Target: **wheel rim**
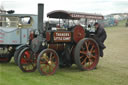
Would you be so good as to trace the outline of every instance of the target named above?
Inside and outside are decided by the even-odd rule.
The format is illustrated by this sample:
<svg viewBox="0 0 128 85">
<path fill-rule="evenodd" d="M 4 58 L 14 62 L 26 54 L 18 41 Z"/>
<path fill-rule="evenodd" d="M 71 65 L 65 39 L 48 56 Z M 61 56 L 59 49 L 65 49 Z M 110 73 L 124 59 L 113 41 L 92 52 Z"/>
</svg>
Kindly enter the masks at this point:
<svg viewBox="0 0 128 85">
<path fill-rule="evenodd" d="M 85 40 L 81 46 L 80 51 L 80 62 L 84 69 L 89 70 L 91 70 L 95 68 L 99 60 L 99 54 L 98 50 L 99 50 L 96 43 L 94 41 L 90 40 Z"/>
<path fill-rule="evenodd" d="M 32 72 L 36 70 L 36 56 L 35 58 L 33 53 L 32 55 L 32 50 L 28 49 L 27 49 L 24 51 L 23 52 L 21 55 L 20 62 L 20 66 L 22 70 L 22 71 L 27 72 Z"/>
<path fill-rule="evenodd" d="M 42 73 L 40 74 L 46 75 L 50 75 L 54 74 L 56 70 L 58 67 L 59 60 L 57 55 L 54 51 L 50 50 L 46 50 L 41 54 L 39 64 L 40 64 L 39 71 Z"/>
</svg>

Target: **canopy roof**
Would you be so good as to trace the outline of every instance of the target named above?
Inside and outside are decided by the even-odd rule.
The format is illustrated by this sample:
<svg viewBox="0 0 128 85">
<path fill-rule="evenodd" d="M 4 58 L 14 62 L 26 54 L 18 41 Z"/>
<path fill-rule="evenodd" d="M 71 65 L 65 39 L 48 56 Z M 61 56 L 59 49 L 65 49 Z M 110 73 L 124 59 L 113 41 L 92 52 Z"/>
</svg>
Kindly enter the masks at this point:
<svg viewBox="0 0 128 85">
<path fill-rule="evenodd" d="M 51 18 L 55 18 L 68 19 L 78 19 L 82 18 L 93 19 L 104 19 L 104 16 L 99 14 L 83 13 L 81 12 L 75 12 L 60 10 L 54 10 L 56 11 L 52 11 L 47 14 L 47 17 Z"/>
</svg>

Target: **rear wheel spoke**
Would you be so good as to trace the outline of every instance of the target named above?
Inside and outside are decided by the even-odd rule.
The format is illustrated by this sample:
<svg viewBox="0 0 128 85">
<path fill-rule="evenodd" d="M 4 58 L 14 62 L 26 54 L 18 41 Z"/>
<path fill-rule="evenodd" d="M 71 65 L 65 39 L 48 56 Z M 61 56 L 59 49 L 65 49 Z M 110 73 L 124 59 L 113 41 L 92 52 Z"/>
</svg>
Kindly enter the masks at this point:
<svg viewBox="0 0 128 85">
<path fill-rule="evenodd" d="M 80 60 L 81 59 L 85 56 L 80 56 Z"/>
<path fill-rule="evenodd" d="M 89 57 L 89 62 L 92 62 L 93 64 L 93 62 Z"/>
<path fill-rule="evenodd" d="M 97 52 L 95 50 L 95 49 L 90 52 L 94 53 Z"/>
<path fill-rule="evenodd" d="M 86 52 L 84 51 L 80 51 L 80 53 L 86 55 Z"/>
<path fill-rule="evenodd" d="M 90 51 L 92 54 L 93 48 L 94 50 L 94 46 L 93 44 Z"/>
<path fill-rule="evenodd" d="M 83 65 L 83 63 L 84 65 L 87 59 L 87 56 L 82 62 L 81 64 Z"/>
<path fill-rule="evenodd" d="M 87 52 L 88 51 L 88 47 L 87 42 L 85 42 L 86 48 Z"/>
<path fill-rule="evenodd" d="M 93 56 L 92 54 L 92 58 L 96 59 L 96 56 Z"/>
</svg>

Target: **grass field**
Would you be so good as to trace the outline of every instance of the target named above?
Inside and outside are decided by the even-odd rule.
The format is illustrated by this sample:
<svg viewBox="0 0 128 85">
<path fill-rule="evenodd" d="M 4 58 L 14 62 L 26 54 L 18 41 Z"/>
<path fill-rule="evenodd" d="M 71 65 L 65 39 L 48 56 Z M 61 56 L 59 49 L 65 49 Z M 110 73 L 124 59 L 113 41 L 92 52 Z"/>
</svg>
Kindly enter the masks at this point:
<svg viewBox="0 0 128 85">
<path fill-rule="evenodd" d="M 0 85 L 128 85 L 128 28 L 124 27 L 124 21 L 120 23 L 118 27 L 114 27 L 106 28 L 107 34 L 108 36 L 106 42 L 105 40 L 105 44 L 107 47 L 104 51 L 105 54 L 103 58 L 100 58 L 100 60 L 96 70 L 88 71 L 79 71 L 79 70 L 74 64 L 71 68 L 67 68 L 59 69 L 57 70 L 56 74 L 55 74 L 51 76 L 40 76 L 39 72 L 36 69 L 36 72 L 30 73 L 23 73 L 14 63 L 13 58 L 12 61 L 10 63 L 6 64 L 0 64 Z"/>
</svg>

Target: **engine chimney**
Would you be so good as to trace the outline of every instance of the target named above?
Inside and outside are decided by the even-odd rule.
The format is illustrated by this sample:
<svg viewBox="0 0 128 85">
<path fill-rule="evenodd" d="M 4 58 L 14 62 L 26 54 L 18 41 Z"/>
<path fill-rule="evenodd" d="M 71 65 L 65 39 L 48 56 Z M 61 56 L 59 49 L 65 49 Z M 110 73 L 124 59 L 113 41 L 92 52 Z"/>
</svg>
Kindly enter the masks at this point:
<svg viewBox="0 0 128 85">
<path fill-rule="evenodd" d="M 43 26 L 43 21 L 44 9 L 44 4 L 38 4 L 38 28 L 39 34 L 43 34 L 44 29 Z"/>
</svg>

